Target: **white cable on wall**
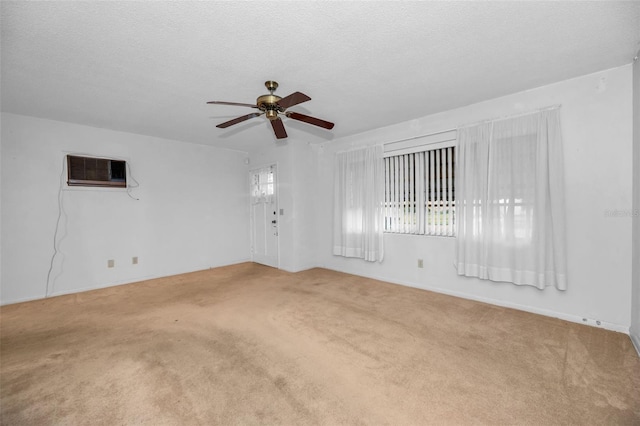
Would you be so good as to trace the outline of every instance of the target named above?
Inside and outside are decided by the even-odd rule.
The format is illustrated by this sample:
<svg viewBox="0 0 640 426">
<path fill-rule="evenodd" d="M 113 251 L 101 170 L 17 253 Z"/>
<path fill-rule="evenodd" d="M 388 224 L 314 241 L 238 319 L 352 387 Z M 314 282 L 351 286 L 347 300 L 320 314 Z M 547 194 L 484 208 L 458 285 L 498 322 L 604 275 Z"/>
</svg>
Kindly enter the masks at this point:
<svg viewBox="0 0 640 426">
<path fill-rule="evenodd" d="M 58 253 L 57 237 L 58 237 L 59 226 L 63 211 L 63 196 L 64 174 L 65 169 L 66 155 L 63 158 L 61 171 L 60 176 L 59 188 L 58 193 L 58 212 L 53 239 L 53 244 L 54 252 L 51 258 L 50 265 L 47 275 L 46 285 L 45 292 L 45 297 L 49 297 L 51 293 L 52 289 L 50 286 L 50 279 L 51 273 L 53 269 L 54 261 Z"/>
<path fill-rule="evenodd" d="M 139 198 L 136 198 L 131 195 L 131 189 L 133 188 L 137 188 L 140 186 L 138 181 L 134 178 L 132 173 L 131 170 L 130 164 L 127 160 L 126 162 L 127 170 L 128 170 L 127 181 L 127 186 L 126 190 L 129 197 L 139 202 Z M 134 183 L 135 181 L 135 185 L 131 185 L 130 183 L 129 176 Z"/>
<path fill-rule="evenodd" d="M 128 173 L 127 176 L 127 186 L 126 191 L 128 196 L 134 200 L 139 201 L 139 198 L 134 197 L 130 192 L 132 188 L 138 188 L 140 185 L 138 181 L 132 175 L 130 163 L 128 160 L 115 157 L 97 157 L 82 153 L 65 152 L 62 159 L 62 164 L 59 181 L 59 187 L 57 196 L 58 200 L 58 212 L 53 239 L 53 244 L 54 252 L 51 258 L 46 280 L 45 297 L 49 297 L 53 291 L 53 283 L 51 280 L 51 273 L 52 273 L 55 260 L 59 252 L 58 245 L 58 236 L 60 225 L 60 221 L 64 213 L 63 196 L 63 190 L 65 182 L 64 176 L 66 168 L 66 163 L 67 155 L 72 155 L 99 158 L 111 158 L 125 161 Z M 130 184 L 129 176 L 134 183 L 134 185 Z"/>
</svg>

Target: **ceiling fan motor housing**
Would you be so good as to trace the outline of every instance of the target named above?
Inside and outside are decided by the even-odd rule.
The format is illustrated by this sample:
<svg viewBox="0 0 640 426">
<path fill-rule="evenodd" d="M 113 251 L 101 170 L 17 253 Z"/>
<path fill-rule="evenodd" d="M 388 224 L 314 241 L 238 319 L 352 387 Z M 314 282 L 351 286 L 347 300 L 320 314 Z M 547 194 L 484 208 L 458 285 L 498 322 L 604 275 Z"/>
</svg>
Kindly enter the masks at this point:
<svg viewBox="0 0 640 426">
<path fill-rule="evenodd" d="M 282 98 L 272 94 L 266 94 L 268 95 L 263 95 L 257 98 L 256 104 L 260 111 L 265 111 L 265 115 L 269 120 L 273 120 L 277 118 L 279 112 L 285 111 L 276 103 Z"/>
</svg>

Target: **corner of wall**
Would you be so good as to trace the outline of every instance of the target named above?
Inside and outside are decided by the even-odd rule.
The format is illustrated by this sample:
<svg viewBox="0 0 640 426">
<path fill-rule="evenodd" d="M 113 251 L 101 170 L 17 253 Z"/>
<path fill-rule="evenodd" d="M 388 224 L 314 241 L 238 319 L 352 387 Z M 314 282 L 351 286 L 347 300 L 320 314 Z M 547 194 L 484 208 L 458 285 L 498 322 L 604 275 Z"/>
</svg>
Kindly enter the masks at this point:
<svg viewBox="0 0 640 426">
<path fill-rule="evenodd" d="M 2 167 L 2 141 L 4 138 L 2 135 L 2 116 L 5 114 L 0 115 L 0 193 L 3 193 L 5 191 L 2 188 L 2 177 L 1 179 L 2 173 L 1 174 Z M 0 246 L 0 301 L 2 296 L 2 252 L 1 243 Z M 0 240 L 2 240 L 2 202 L 0 196 Z"/>
<path fill-rule="evenodd" d="M 632 108 L 633 114 L 633 159 L 632 206 L 633 210 L 632 221 L 632 275 L 631 298 L 631 322 L 629 334 L 639 356 L 640 356 L 640 58 L 640 49 L 634 58 L 633 69 L 633 104 Z"/>
<path fill-rule="evenodd" d="M 637 330 L 635 333 L 631 334 L 630 335 L 631 340 L 639 356 L 640 356 L 640 335 Z"/>
</svg>

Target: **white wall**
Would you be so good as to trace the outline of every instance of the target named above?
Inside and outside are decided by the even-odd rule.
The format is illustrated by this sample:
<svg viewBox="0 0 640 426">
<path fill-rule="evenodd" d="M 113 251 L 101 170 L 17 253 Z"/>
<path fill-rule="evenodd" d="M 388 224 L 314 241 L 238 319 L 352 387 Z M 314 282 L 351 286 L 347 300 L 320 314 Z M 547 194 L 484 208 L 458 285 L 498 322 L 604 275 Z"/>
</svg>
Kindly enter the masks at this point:
<svg viewBox="0 0 640 426">
<path fill-rule="evenodd" d="M 279 217 L 279 268 L 291 272 L 296 272 L 317 266 L 316 256 L 315 233 L 315 207 L 312 195 L 315 191 L 316 179 L 316 147 L 305 142 L 288 140 L 276 143 L 269 139 L 257 149 L 250 152 L 250 168 L 254 168 L 277 163 L 278 171 L 278 206 L 285 213 Z"/>
<path fill-rule="evenodd" d="M 1 162 L 2 207 L 1 225 L 2 275 L 0 299 L 3 304 L 44 297 L 53 248 L 54 234 L 59 210 L 57 200 L 64 157 L 67 152 L 123 158 L 130 164 L 132 175 L 141 185 L 130 193 L 140 201 L 132 200 L 123 189 L 75 189 L 62 186 L 61 196 L 63 208 L 57 236 L 59 252 L 55 258 L 49 286 L 51 295 L 63 294 L 241 262 L 249 259 L 248 207 L 248 169 L 245 163 L 246 153 L 114 131 L 2 113 Z M 115 259 L 115 268 L 107 268 L 107 259 Z M 132 265 L 132 256 L 139 256 L 139 265 Z"/>
<path fill-rule="evenodd" d="M 315 238 L 318 226 L 317 207 L 317 199 L 316 194 L 321 183 L 317 181 L 317 165 L 318 145 L 306 143 L 293 143 L 294 176 L 294 214 L 295 234 L 294 247 L 295 259 L 294 270 L 299 271 L 309 269 L 317 266 L 317 242 Z"/>
<path fill-rule="evenodd" d="M 640 356 L 640 60 L 637 59 L 640 55 L 639 50 L 633 65 L 633 176 L 633 270 L 631 308 L 631 320 L 630 335 Z"/>
<path fill-rule="evenodd" d="M 410 121 L 324 144 L 319 150 L 318 192 L 307 196 L 308 202 L 316 202 L 318 265 L 332 269 L 512 307 L 580 322 L 586 317 L 591 325 L 598 321 L 606 328 L 627 332 L 630 324 L 631 252 L 631 218 L 607 216 L 607 211 L 630 211 L 632 204 L 632 151 L 631 66 L 628 65 Z M 465 124 L 534 110 L 557 104 L 562 104 L 561 114 L 564 139 L 569 289 L 563 292 L 550 288 L 541 291 L 535 288 L 459 277 L 454 268 L 454 240 L 450 238 L 386 234 L 385 239 L 385 260 L 380 264 L 333 256 L 331 251 L 333 159 L 335 152 L 356 146 L 388 142 L 450 129 Z M 424 269 L 417 269 L 417 258 L 424 258 Z"/>
</svg>

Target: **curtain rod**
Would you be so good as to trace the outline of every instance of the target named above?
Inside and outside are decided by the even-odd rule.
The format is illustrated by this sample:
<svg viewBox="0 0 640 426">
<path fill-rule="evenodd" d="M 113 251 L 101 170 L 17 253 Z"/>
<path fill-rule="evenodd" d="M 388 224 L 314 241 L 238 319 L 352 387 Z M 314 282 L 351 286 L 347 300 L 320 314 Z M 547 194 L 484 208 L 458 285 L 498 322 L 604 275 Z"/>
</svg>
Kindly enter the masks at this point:
<svg viewBox="0 0 640 426">
<path fill-rule="evenodd" d="M 455 131 L 462 127 L 466 127 L 483 123 L 499 121 L 512 118 L 516 118 L 522 116 L 538 112 L 560 108 L 561 104 L 554 105 L 524 112 L 496 118 L 484 120 L 473 123 L 467 124 L 456 128 L 452 128 L 435 132 L 425 134 L 402 139 L 390 142 L 385 142 L 381 144 L 384 146 L 390 145 L 394 144 L 413 140 Z M 363 147 L 353 147 L 349 149 L 341 152 L 346 152 L 359 149 Z"/>
<path fill-rule="evenodd" d="M 458 128 L 468 127 L 485 123 L 490 123 L 509 119 L 516 118 L 539 112 L 556 109 L 561 107 L 561 104 L 557 104 L 550 106 L 536 109 L 510 115 L 498 117 L 496 118 L 483 120 L 461 126 Z"/>
<path fill-rule="evenodd" d="M 455 131 L 461 127 L 466 127 L 483 123 L 499 121 L 512 118 L 516 118 L 522 116 L 548 110 L 559 108 L 562 106 L 558 104 L 550 106 L 524 112 L 496 118 L 484 120 L 469 124 L 464 125 L 457 128 L 453 128 L 421 135 L 403 139 L 398 140 L 391 142 L 386 142 L 382 144 L 385 146 L 408 141 L 422 138 Z"/>
<path fill-rule="evenodd" d="M 392 142 L 386 142 L 382 145 L 389 145 L 393 144 L 412 140 L 440 134 L 451 132 L 456 130 L 456 128 L 450 128 L 452 129 L 448 129 L 436 132 L 426 134 L 412 137 L 394 141 Z"/>
</svg>

